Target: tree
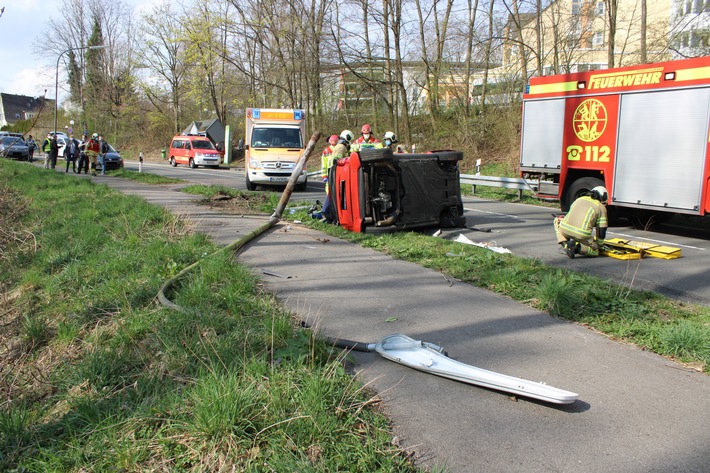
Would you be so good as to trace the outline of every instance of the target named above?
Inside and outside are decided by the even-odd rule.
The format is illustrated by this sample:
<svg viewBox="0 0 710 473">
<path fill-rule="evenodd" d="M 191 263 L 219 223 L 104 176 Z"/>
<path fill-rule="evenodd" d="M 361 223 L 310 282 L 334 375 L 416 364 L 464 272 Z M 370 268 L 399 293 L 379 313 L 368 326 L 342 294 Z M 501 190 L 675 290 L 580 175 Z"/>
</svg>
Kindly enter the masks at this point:
<svg viewBox="0 0 710 473">
<path fill-rule="evenodd" d="M 146 71 L 149 78 L 157 75 L 158 80 L 142 80 L 141 88 L 148 99 L 159 112 L 171 117 L 171 127 L 173 133 L 178 133 L 180 129 L 183 92 L 183 79 L 186 73 L 186 67 L 184 59 L 185 46 L 180 34 L 181 25 L 170 3 L 166 2 L 153 7 L 152 13 L 143 16 L 143 37 L 142 46 L 139 50 L 137 59 L 139 67 Z"/>
</svg>

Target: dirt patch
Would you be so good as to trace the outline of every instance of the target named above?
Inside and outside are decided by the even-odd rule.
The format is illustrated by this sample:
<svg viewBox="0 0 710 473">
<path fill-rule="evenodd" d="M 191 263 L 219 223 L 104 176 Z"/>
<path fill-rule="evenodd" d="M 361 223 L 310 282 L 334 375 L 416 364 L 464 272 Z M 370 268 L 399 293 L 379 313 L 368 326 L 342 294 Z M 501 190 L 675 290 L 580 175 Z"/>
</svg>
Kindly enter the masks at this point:
<svg viewBox="0 0 710 473">
<path fill-rule="evenodd" d="M 264 208 L 269 202 L 268 194 L 264 193 L 252 194 L 238 194 L 234 196 L 219 192 L 203 202 L 203 204 L 220 210 L 227 213 L 243 215 L 248 214 L 264 214 Z"/>
</svg>

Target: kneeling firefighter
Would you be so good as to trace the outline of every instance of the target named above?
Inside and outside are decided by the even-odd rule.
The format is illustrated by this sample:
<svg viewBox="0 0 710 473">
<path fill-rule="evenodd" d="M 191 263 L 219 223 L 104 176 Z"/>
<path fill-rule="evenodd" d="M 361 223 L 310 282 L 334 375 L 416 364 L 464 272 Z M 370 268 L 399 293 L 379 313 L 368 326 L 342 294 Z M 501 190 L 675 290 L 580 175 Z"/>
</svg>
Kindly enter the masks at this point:
<svg viewBox="0 0 710 473">
<path fill-rule="evenodd" d="M 599 255 L 599 249 L 603 246 L 608 226 L 608 219 L 606 205 L 608 201 L 608 193 L 605 187 L 597 186 L 592 189 L 589 195 L 582 196 L 573 202 L 568 213 L 564 216 L 555 217 L 554 226 L 558 242 L 562 247 L 569 258 L 573 258 L 577 255 L 595 257 Z"/>
</svg>

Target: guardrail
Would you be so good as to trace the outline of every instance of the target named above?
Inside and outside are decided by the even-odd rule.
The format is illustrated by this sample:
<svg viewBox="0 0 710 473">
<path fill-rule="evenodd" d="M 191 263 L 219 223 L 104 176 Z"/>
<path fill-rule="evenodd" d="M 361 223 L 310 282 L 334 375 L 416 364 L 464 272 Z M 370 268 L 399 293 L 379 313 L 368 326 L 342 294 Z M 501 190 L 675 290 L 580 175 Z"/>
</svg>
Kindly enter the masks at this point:
<svg viewBox="0 0 710 473">
<path fill-rule="evenodd" d="M 522 197 L 522 192 L 528 190 L 534 193 L 536 192 L 536 184 L 532 183 L 521 178 L 472 175 L 460 174 L 460 180 L 461 184 L 469 184 L 473 186 L 473 192 L 475 195 L 476 186 L 485 186 L 512 189 L 517 189 L 520 197 Z"/>
<path fill-rule="evenodd" d="M 485 186 L 512 189 L 517 189 L 519 192 L 519 197 L 522 197 L 522 192 L 526 190 L 536 193 L 536 184 L 521 178 L 472 175 L 460 174 L 460 184 L 469 184 L 473 186 L 473 192 L 475 195 L 476 186 Z M 320 170 L 307 173 L 308 178 L 320 176 Z"/>
</svg>

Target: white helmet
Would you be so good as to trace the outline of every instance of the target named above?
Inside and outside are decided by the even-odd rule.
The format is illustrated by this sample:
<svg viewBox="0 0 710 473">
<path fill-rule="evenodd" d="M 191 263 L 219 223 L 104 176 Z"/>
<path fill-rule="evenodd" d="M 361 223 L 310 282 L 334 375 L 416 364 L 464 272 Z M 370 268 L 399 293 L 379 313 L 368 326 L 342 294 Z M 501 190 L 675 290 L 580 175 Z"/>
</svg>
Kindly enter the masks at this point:
<svg viewBox="0 0 710 473">
<path fill-rule="evenodd" d="M 592 189 L 590 194 L 592 198 L 599 201 L 603 204 L 607 204 L 608 200 L 608 194 L 607 189 L 603 186 L 597 186 Z"/>
<path fill-rule="evenodd" d="M 393 143 L 397 143 L 396 134 L 395 136 L 394 132 L 389 131 L 384 134 L 384 140 L 390 140 L 392 144 Z"/>
<path fill-rule="evenodd" d="M 343 130 L 340 135 L 340 139 L 347 141 L 348 143 L 352 143 L 354 139 L 354 134 L 349 130 Z"/>
</svg>

